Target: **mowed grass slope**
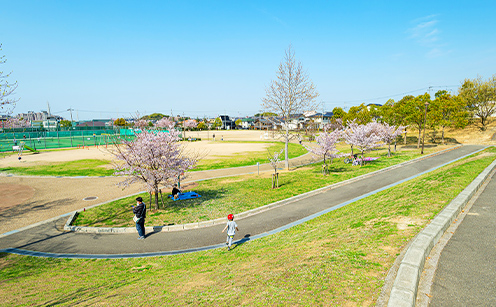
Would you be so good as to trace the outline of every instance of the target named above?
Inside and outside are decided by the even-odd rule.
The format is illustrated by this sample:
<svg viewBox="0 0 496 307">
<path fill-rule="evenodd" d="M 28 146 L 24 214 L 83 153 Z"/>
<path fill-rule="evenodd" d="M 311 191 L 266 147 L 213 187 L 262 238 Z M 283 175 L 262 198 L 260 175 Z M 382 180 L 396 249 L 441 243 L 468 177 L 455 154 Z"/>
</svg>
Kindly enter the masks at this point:
<svg viewBox="0 0 496 307">
<path fill-rule="evenodd" d="M 381 158 L 375 161 L 368 162 L 361 167 L 343 163 L 343 159 L 336 159 L 329 167 L 330 175 L 324 177 L 321 172 L 322 163 L 300 168 L 289 172 L 281 172 L 279 176 L 279 188 L 271 189 L 272 173 L 265 173 L 259 176 L 255 175 L 249 175 L 200 181 L 197 186 L 189 188 L 203 197 L 195 199 L 176 201 L 166 198 L 171 189 L 164 189 L 163 194 L 165 207 L 159 199 L 161 208 L 148 213 L 145 226 L 155 226 L 190 223 L 209 220 L 223 217 L 230 212 L 235 214 L 246 211 L 313 190 L 397 164 L 420 156 L 417 150 L 405 150 L 387 158 L 387 150 L 383 149 L 368 154 Z M 134 227 L 130 205 L 135 203 L 136 196 L 131 196 L 81 212 L 74 224 L 78 226 L 91 226 Z M 152 209 L 155 204 L 149 205 L 149 193 L 139 194 L 145 201 Z"/>
<path fill-rule="evenodd" d="M 236 153 L 237 154 L 226 156 L 217 156 L 212 159 L 206 159 L 200 160 L 196 167 L 191 171 L 199 171 L 204 170 L 228 168 L 255 165 L 258 161 L 260 164 L 269 163 L 268 158 L 269 152 L 271 157 L 274 152 L 278 152 L 282 149 L 284 149 L 284 143 L 280 142 L 271 142 L 269 147 L 264 151 L 260 151 Z M 307 153 L 307 150 L 301 145 L 293 143 L 288 144 L 289 159 L 295 158 Z M 268 143 L 266 142 L 241 142 L 237 141 L 232 143 Z M 284 161 L 284 153 L 280 155 L 280 159 Z M 223 143 L 229 143 L 228 141 Z"/>
<path fill-rule="evenodd" d="M 2 254 L 0 260 L 0 291 L 2 295 L 1 306 L 59 305 L 64 306 L 239 306 L 369 306 L 374 304 L 380 292 L 386 274 L 402 248 L 414 236 L 447 204 L 496 158 L 496 150 L 492 148 L 483 152 L 364 199 L 277 234 L 240 245 L 230 252 L 224 249 L 171 256 L 131 259 L 111 260 L 49 259 Z M 239 227 L 243 228 L 242 221 L 238 221 Z"/>
</svg>

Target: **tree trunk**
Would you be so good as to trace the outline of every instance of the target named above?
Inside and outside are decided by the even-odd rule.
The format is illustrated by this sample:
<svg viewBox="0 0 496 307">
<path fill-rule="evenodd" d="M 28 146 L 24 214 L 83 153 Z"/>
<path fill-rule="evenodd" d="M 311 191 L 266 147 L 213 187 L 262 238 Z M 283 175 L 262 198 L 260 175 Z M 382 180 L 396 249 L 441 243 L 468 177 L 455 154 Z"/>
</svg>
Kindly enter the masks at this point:
<svg viewBox="0 0 496 307">
<path fill-rule="evenodd" d="M 354 155 L 353 150 L 353 145 L 351 145 L 351 155 L 353 156 Z"/>
<path fill-rule="evenodd" d="M 326 168 L 326 158 L 325 160 L 326 155 L 324 155 L 323 158 L 323 171 L 324 177 L 327 173 Z"/>
<path fill-rule="evenodd" d="M 484 131 L 487 129 L 485 128 L 486 122 L 486 117 L 484 116 L 479 117 L 481 118 L 481 122 L 482 126 L 481 130 Z"/>
<path fill-rule="evenodd" d="M 389 147 L 391 147 L 389 142 L 388 145 L 388 157 L 392 156 L 391 155 L 391 148 Z"/>
<path fill-rule="evenodd" d="M 445 145 L 444 132 L 445 127 L 443 125 L 442 127 L 442 145 Z"/>
<path fill-rule="evenodd" d="M 417 148 L 420 148 L 421 130 L 422 131 L 421 127 L 420 126 L 419 128 L 419 132 L 418 141 Z"/>
<path fill-rule="evenodd" d="M 286 127 L 285 144 L 285 166 L 288 171 L 289 169 L 289 157 L 288 152 L 289 134 L 289 130 L 288 123 L 286 123 Z"/>
<path fill-rule="evenodd" d="M 155 209 L 157 210 L 159 209 L 158 196 L 158 187 L 155 187 L 154 191 L 155 195 Z"/>
<path fill-rule="evenodd" d="M 404 144 L 405 145 L 407 145 L 407 130 L 405 129 Z"/>
<path fill-rule="evenodd" d="M 364 152 L 365 151 L 361 150 L 361 158 L 360 165 L 363 166 L 364 160 Z"/>
</svg>

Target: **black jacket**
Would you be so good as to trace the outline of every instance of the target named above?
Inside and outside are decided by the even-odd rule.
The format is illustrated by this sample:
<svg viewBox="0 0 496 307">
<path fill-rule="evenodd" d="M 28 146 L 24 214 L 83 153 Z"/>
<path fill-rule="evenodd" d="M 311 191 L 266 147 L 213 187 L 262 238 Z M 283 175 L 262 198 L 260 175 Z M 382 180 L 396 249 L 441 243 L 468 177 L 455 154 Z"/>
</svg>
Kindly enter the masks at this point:
<svg viewBox="0 0 496 307">
<path fill-rule="evenodd" d="M 133 208 L 133 212 L 136 216 L 138 218 L 146 218 L 146 206 L 144 202 L 141 202 L 141 203 Z"/>
</svg>

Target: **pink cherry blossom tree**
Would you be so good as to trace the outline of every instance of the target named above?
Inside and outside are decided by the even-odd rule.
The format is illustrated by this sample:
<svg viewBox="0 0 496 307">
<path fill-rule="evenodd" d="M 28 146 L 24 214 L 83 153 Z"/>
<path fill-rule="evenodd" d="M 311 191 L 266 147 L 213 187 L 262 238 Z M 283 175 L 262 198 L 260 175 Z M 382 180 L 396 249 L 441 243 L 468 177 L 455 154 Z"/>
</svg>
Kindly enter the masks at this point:
<svg viewBox="0 0 496 307">
<path fill-rule="evenodd" d="M 343 122 L 341 118 L 336 118 L 338 119 L 332 119 L 331 123 L 326 124 L 324 127 L 324 131 L 333 131 L 337 129 L 339 130 L 343 130 L 344 129 Z"/>
<path fill-rule="evenodd" d="M 31 127 L 31 122 L 28 120 L 21 119 L 15 118 L 11 117 L 13 118 L 9 118 L 3 123 L 3 127 L 6 128 L 26 128 Z"/>
<path fill-rule="evenodd" d="M 381 139 L 377 132 L 377 123 L 373 122 L 363 125 L 356 124 L 355 122 L 351 122 L 348 127 L 343 133 L 343 138 L 345 139 L 346 143 L 357 148 L 361 151 L 361 156 L 360 165 L 363 165 L 364 155 L 365 152 L 373 148 L 380 146 Z"/>
<path fill-rule="evenodd" d="M 196 128 L 197 126 L 197 121 L 193 119 L 188 119 L 183 122 L 184 131 L 186 131 L 188 129 Z M 185 138 L 185 133 L 183 137 Z"/>
<path fill-rule="evenodd" d="M 141 119 L 137 119 L 135 120 L 134 121 L 134 128 L 137 129 L 145 130 L 150 128 L 150 122 L 149 120 Z"/>
<path fill-rule="evenodd" d="M 320 158 L 321 156 L 323 159 L 323 174 L 326 175 L 327 173 L 327 167 L 326 158 L 329 158 L 331 161 L 331 165 L 334 158 L 338 158 L 343 155 L 336 149 L 336 145 L 341 137 L 342 131 L 338 129 L 330 132 L 325 131 L 319 134 L 316 139 L 317 147 L 304 146 L 305 148 L 316 156 Z"/>
<path fill-rule="evenodd" d="M 117 160 L 114 167 L 115 170 L 114 175 L 128 177 L 118 184 L 124 187 L 124 188 L 135 182 L 141 182 L 147 189 L 151 193 L 155 193 L 155 208 L 158 209 L 158 195 L 159 185 L 171 186 L 178 181 L 185 177 L 185 172 L 194 167 L 199 158 L 197 156 L 187 157 L 179 143 L 179 131 L 170 128 L 169 132 L 143 130 L 136 134 L 136 138 L 132 141 L 122 140 L 120 145 L 116 145 L 111 151 Z"/>
<path fill-rule="evenodd" d="M 175 126 L 175 122 L 172 120 L 166 117 L 161 118 L 163 119 L 158 120 L 155 124 L 155 128 L 160 129 L 171 129 Z"/>
<path fill-rule="evenodd" d="M 386 123 L 384 123 L 380 125 L 380 129 L 378 130 L 378 134 L 383 142 L 387 144 L 388 146 L 388 157 L 392 156 L 391 155 L 391 143 L 396 140 L 398 136 L 405 132 L 406 126 L 391 126 Z"/>
</svg>

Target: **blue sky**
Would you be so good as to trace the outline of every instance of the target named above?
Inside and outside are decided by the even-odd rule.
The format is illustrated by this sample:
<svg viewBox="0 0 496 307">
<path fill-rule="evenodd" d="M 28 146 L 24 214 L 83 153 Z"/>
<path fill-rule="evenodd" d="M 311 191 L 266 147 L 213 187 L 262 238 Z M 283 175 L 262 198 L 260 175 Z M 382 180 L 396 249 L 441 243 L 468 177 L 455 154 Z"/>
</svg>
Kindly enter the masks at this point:
<svg viewBox="0 0 496 307">
<path fill-rule="evenodd" d="M 124 117 L 138 111 L 142 114 L 157 112 L 195 117 L 212 116 L 226 113 L 232 116 L 252 115 L 260 110 L 266 87 L 275 77 L 276 70 L 290 44 L 320 93 L 318 100 L 329 112 L 336 106 L 348 108 L 361 103 L 383 103 L 390 98 L 397 100 L 407 94 L 419 95 L 433 85 L 432 94 L 441 88 L 456 92 L 463 79 L 481 76 L 486 79 L 496 73 L 496 1 L 193 1 L 0 1 L 0 40 L 7 63 L 0 66 L 2 71 L 12 71 L 11 80 L 19 83 L 16 95 L 20 99 L 13 113 L 46 110 L 47 100 L 53 113 L 69 118 L 67 110 L 72 107 L 79 119 Z"/>
</svg>

